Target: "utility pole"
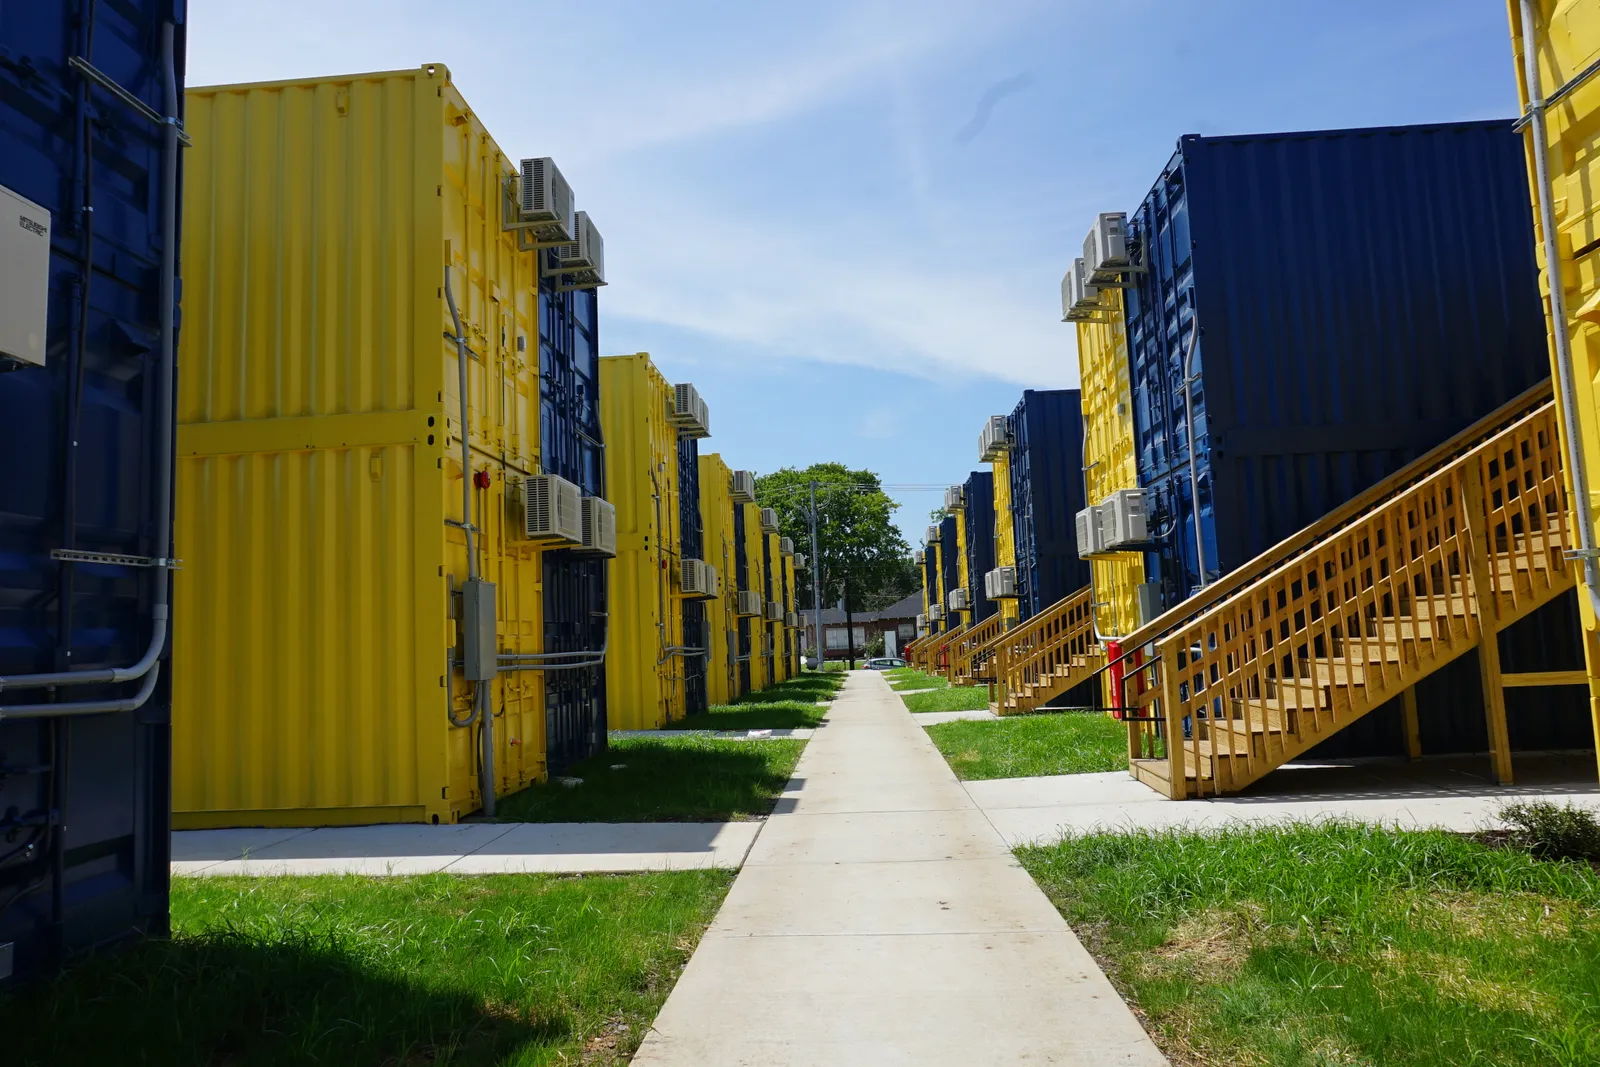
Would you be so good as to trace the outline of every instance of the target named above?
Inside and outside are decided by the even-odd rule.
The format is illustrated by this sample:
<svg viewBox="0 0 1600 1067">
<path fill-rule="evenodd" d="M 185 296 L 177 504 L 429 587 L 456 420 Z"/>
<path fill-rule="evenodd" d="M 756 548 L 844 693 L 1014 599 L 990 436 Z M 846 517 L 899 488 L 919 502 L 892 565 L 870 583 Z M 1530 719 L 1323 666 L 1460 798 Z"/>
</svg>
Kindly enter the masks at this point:
<svg viewBox="0 0 1600 1067">
<path fill-rule="evenodd" d="M 816 480 L 811 480 L 809 484 L 810 502 L 808 517 L 812 557 L 811 561 L 813 594 L 814 635 L 813 652 L 818 670 L 825 668 L 825 654 L 822 641 L 822 631 L 820 597 L 823 570 L 821 547 L 818 539 L 817 526 Z"/>
</svg>

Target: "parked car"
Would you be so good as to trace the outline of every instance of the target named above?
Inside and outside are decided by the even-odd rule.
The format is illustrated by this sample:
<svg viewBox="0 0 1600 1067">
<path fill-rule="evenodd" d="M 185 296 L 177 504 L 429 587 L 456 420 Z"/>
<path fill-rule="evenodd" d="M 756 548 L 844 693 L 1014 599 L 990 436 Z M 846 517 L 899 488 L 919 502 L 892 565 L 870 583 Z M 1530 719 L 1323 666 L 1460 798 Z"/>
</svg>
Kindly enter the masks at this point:
<svg viewBox="0 0 1600 1067">
<path fill-rule="evenodd" d="M 894 657 L 878 657 L 866 660 L 864 665 L 865 669 L 883 671 L 907 667 L 905 659 Z"/>
</svg>

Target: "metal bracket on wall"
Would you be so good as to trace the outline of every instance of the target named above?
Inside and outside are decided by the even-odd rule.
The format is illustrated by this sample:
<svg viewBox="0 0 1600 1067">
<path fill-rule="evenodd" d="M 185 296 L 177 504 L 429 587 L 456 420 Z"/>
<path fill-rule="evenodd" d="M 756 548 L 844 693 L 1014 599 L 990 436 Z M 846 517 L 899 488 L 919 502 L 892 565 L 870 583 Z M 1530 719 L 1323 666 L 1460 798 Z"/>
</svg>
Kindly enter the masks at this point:
<svg viewBox="0 0 1600 1067">
<path fill-rule="evenodd" d="M 146 568 L 158 567 L 176 570 L 181 569 L 183 560 L 157 557 L 149 557 L 64 549 L 51 550 L 50 557 L 57 561 Z"/>
<path fill-rule="evenodd" d="M 176 129 L 179 143 L 186 147 L 192 147 L 192 141 L 179 123 L 161 115 L 116 81 L 80 57 L 71 57 L 68 61 L 69 66 L 114 95 L 127 106 L 152 123 L 158 126 L 173 125 Z"/>
</svg>

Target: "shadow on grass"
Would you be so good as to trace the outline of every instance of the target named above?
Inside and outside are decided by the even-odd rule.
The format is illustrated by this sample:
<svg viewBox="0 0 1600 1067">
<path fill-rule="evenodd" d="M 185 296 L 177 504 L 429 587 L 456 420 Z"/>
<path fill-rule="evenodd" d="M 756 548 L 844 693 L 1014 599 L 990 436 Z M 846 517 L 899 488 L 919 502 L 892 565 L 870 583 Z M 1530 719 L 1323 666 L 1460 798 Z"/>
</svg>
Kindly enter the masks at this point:
<svg viewBox="0 0 1600 1067">
<path fill-rule="evenodd" d="M 781 682 L 762 690 L 748 694 L 733 702 L 734 706 L 809 699 L 813 701 L 832 697 L 842 685 L 843 677 L 818 674 L 806 674 Z"/>
<path fill-rule="evenodd" d="M 225 1065 L 243 1067 L 289 1064 L 495 1064 L 519 1048 L 564 1045 L 570 1033 L 566 1021 L 524 1019 L 512 1005 L 487 1005 L 481 995 L 428 983 L 426 974 L 404 975 L 347 953 L 337 933 L 287 929 L 274 941 L 263 941 L 224 929 L 168 941 L 150 941 L 85 959 L 56 979 L 0 996 L 0 1033 L 6 1034 L 6 1063 L 25 1067 L 73 1064 Z"/>
<path fill-rule="evenodd" d="M 699 730 L 793 729 L 816 727 L 828 709 L 817 702 L 833 698 L 843 677 L 808 674 L 793 678 L 743 697 L 729 705 L 712 706 L 707 712 L 688 716 L 666 725 L 666 729 Z"/>
<path fill-rule="evenodd" d="M 569 787 L 558 782 L 537 784 L 501 800 L 497 809 L 500 821 L 547 822 L 724 821 L 749 819 L 767 814 L 784 788 L 805 744 L 796 740 L 729 741 L 689 735 L 681 738 L 632 738 L 613 740 L 609 750 L 570 767 L 563 777 L 581 779 L 583 784 Z"/>
</svg>

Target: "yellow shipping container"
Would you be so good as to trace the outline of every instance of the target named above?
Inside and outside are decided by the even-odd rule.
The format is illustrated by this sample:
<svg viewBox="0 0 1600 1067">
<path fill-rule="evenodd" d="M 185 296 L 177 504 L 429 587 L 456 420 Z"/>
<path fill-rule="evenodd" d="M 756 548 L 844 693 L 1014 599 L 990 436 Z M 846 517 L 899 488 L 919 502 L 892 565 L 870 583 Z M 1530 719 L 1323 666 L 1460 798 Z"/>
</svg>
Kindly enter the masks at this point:
<svg viewBox="0 0 1600 1067">
<path fill-rule="evenodd" d="M 969 604 L 974 598 L 972 577 L 969 573 L 967 543 L 966 513 L 965 508 L 957 508 L 954 514 L 956 525 L 958 559 L 957 564 L 959 587 L 967 592 Z M 952 613 L 954 620 L 951 629 L 962 629 L 971 624 L 973 614 L 970 609 Z"/>
<path fill-rule="evenodd" d="M 645 353 L 600 359 L 601 420 L 606 444 L 606 494 L 616 509 L 618 554 L 611 564 L 608 591 L 611 635 L 606 664 L 608 728 L 636 730 L 656 729 L 685 715 L 685 702 L 678 459 L 678 428 L 669 420 L 674 390 Z"/>
<path fill-rule="evenodd" d="M 1085 424 L 1084 459 L 1088 500 L 1096 505 L 1118 490 L 1138 488 L 1122 290 L 1112 289 L 1102 293 L 1102 303 L 1109 297 L 1111 311 L 1105 321 L 1077 322 L 1077 332 L 1083 413 Z M 1097 629 L 1107 637 L 1132 633 L 1139 626 L 1138 588 L 1145 581 L 1144 558 L 1141 553 L 1119 553 L 1091 562 Z"/>
<path fill-rule="evenodd" d="M 735 537 L 734 504 L 730 494 L 732 473 L 719 454 L 711 453 L 699 456 L 700 505 L 703 531 L 703 549 L 707 562 L 718 569 L 722 595 L 706 602 L 708 702 L 712 705 L 727 705 L 742 695 L 738 665 L 738 619 L 735 608 L 737 549 Z"/>
<path fill-rule="evenodd" d="M 537 264 L 500 226 L 501 186 L 516 170 L 457 92 L 442 64 L 419 69 L 336 78 L 189 89 L 185 123 L 195 145 L 186 153 L 176 546 L 186 565 L 176 576 L 173 738 L 173 823 L 182 827 L 453 820 L 480 807 L 475 729 L 451 726 L 446 713 L 469 714 L 467 687 L 447 666 L 457 639 L 451 591 L 466 577 L 459 442 L 457 359 L 443 287 L 447 267 L 473 352 L 469 383 L 480 570 L 496 586 L 500 650 L 540 651 L 542 556 L 507 524 L 507 488 L 538 464 Z M 543 682 L 532 672 L 494 681 L 496 793 L 519 788 L 545 775 Z"/>
<path fill-rule="evenodd" d="M 765 606 L 768 600 L 765 556 L 766 536 L 760 521 L 760 508 L 752 504 L 741 504 L 743 515 L 746 562 L 746 578 L 741 588 L 758 595 L 761 608 L 760 613 L 748 617 L 747 624 L 750 632 L 749 667 L 749 690 L 753 692 L 768 687 L 772 681 L 768 643 L 769 627 L 765 619 Z"/>
<path fill-rule="evenodd" d="M 1011 481 L 1009 467 L 1009 452 L 1001 451 L 991 462 L 994 483 L 995 535 L 995 551 L 996 567 L 1016 567 L 1014 531 L 1011 504 Z M 1008 629 L 1020 619 L 1019 601 L 1014 596 L 997 600 L 1004 627 Z"/>
</svg>

